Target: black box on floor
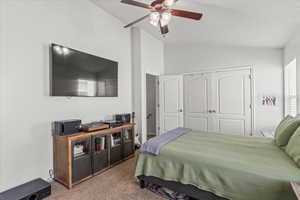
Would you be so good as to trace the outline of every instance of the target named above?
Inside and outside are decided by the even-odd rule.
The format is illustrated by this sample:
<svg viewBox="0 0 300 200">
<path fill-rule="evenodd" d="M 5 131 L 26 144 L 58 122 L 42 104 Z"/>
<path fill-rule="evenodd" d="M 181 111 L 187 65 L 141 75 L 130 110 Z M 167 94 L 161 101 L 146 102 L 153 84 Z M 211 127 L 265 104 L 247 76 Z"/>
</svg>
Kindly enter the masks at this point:
<svg viewBox="0 0 300 200">
<path fill-rule="evenodd" d="M 11 189 L 4 192 L 0 193 L 0 200 L 40 200 L 51 195 L 51 185 L 47 182 L 41 179 L 36 179 L 34 180 L 29 182 Z"/>
</svg>

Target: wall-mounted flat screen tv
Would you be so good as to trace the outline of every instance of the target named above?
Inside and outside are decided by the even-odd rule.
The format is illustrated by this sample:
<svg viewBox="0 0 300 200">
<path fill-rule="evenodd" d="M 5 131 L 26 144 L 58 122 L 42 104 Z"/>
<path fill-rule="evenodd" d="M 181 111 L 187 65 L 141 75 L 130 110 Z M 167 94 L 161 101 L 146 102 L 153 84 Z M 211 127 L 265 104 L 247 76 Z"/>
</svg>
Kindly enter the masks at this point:
<svg viewBox="0 0 300 200">
<path fill-rule="evenodd" d="M 51 58 L 51 70 L 50 74 L 51 86 L 51 96 L 64 96 L 71 97 L 75 96 L 86 97 L 118 97 L 118 62 L 84 53 L 70 48 L 55 44 L 51 44 L 50 50 Z"/>
</svg>

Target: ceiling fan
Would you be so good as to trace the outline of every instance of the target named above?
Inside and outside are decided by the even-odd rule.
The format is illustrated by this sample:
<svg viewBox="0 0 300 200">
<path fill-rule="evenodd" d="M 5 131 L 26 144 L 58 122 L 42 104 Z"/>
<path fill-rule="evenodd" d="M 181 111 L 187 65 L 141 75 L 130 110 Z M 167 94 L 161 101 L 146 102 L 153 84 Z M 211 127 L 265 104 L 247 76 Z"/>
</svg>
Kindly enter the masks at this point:
<svg viewBox="0 0 300 200">
<path fill-rule="evenodd" d="M 132 0 L 121 0 L 121 3 L 127 4 L 147 9 L 151 12 L 150 13 L 144 16 L 125 26 L 123 28 L 127 28 L 148 18 L 150 18 L 150 23 L 155 26 L 159 26 L 161 31 L 161 34 L 164 35 L 168 33 L 169 31 L 168 24 L 170 21 L 172 16 L 182 17 L 195 20 L 199 20 L 202 18 L 203 14 L 183 10 L 171 9 L 171 5 L 172 6 L 179 0 L 157 0 L 153 1 L 150 5 L 136 1 Z"/>
</svg>

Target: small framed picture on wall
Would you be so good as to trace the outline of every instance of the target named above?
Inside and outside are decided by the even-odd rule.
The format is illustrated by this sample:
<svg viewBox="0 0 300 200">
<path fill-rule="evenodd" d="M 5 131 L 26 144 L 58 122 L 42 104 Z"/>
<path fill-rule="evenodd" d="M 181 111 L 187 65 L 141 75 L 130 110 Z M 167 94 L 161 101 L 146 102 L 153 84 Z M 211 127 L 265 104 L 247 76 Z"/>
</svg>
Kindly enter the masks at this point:
<svg viewBox="0 0 300 200">
<path fill-rule="evenodd" d="M 277 102 L 278 100 L 276 96 L 263 96 L 262 99 L 262 105 L 265 106 L 277 106 L 278 102 Z"/>
</svg>

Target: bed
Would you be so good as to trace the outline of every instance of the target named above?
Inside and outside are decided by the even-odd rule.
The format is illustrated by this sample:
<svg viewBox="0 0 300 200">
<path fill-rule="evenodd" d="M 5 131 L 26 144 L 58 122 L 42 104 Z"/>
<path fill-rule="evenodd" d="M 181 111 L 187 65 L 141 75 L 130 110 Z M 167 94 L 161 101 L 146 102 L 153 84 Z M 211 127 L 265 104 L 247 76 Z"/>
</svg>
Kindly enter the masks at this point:
<svg viewBox="0 0 300 200">
<path fill-rule="evenodd" d="M 145 182 L 159 184 L 184 193 L 196 199 L 204 200 L 211 199 L 254 200 L 292 200 L 297 199 L 292 190 L 290 182 L 300 182 L 300 170 L 293 161 L 284 151 L 275 145 L 274 140 L 267 138 L 249 137 L 192 131 L 177 138 L 173 141 L 162 147 L 158 156 L 147 153 L 140 153 L 136 165 L 135 176 L 141 180 L 141 185 Z"/>
</svg>

